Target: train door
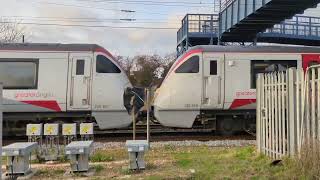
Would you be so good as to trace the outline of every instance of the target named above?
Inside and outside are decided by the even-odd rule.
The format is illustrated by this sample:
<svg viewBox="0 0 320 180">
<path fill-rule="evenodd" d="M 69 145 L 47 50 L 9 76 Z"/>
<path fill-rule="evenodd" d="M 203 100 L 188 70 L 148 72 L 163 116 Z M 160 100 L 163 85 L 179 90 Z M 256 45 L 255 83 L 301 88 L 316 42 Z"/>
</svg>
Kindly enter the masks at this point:
<svg viewBox="0 0 320 180">
<path fill-rule="evenodd" d="M 72 55 L 70 64 L 71 66 L 71 77 L 69 85 L 69 89 L 68 108 L 72 110 L 86 110 L 90 109 L 91 101 L 91 92 L 91 80 L 92 72 L 91 74 L 92 61 L 91 57 L 85 56 Z"/>
<path fill-rule="evenodd" d="M 202 108 L 205 109 L 221 109 L 223 108 L 224 100 L 224 54 L 218 54 L 204 53 L 203 58 L 203 85 Z"/>
</svg>

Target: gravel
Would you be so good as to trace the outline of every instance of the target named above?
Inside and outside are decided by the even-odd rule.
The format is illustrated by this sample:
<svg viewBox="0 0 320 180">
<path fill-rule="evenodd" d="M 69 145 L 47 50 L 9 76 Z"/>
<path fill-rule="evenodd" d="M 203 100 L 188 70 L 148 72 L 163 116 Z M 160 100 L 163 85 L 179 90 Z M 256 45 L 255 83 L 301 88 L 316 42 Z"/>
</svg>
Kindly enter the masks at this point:
<svg viewBox="0 0 320 180">
<path fill-rule="evenodd" d="M 151 142 L 151 147 L 155 148 L 159 147 L 170 146 L 180 147 L 197 146 L 219 147 L 241 147 L 245 146 L 256 145 L 256 140 L 224 140 L 206 141 L 202 141 L 188 140 L 186 141 L 175 141 Z M 125 142 L 95 142 L 94 144 L 94 148 L 95 150 L 100 149 L 107 149 L 124 148 L 125 146 Z"/>
</svg>

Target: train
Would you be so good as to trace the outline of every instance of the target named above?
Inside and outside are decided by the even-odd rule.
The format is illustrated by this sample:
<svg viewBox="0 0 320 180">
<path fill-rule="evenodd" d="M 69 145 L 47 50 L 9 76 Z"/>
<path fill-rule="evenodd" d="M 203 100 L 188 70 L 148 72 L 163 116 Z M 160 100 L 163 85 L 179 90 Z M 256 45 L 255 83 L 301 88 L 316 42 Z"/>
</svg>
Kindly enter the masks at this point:
<svg viewBox="0 0 320 180">
<path fill-rule="evenodd" d="M 55 44 L 33 43 L 12 43 L 10 44 L 0 44 L 0 80 L 3 84 L 3 98 L 4 126 L 6 130 L 12 127 L 24 127 L 29 123 L 58 122 L 94 122 L 101 130 L 120 129 L 127 129 L 132 123 L 131 115 L 132 111 L 131 97 L 137 95 L 133 103 L 139 107 L 135 109 L 134 114 L 139 109 L 143 109 L 143 89 L 138 93 L 132 91 L 140 89 L 132 86 L 126 74 L 115 59 L 107 50 L 96 44 Z M 225 46 L 208 45 L 192 47 L 177 59 L 172 66 L 152 99 L 152 112 L 154 116 L 153 122 L 166 127 L 179 128 L 203 128 L 228 134 L 238 131 L 253 131 L 255 127 L 256 93 L 256 77 L 258 73 L 278 71 L 284 71 L 291 67 L 306 68 L 311 65 L 320 63 L 320 48 L 299 46 Z"/>
<path fill-rule="evenodd" d="M 57 122 L 94 122 L 98 125 L 100 129 L 111 129 L 127 127 L 132 123 L 130 116 L 123 105 L 123 93 L 126 88 L 132 86 L 127 76 L 115 59 L 107 50 L 100 46 L 95 44 L 56 44 L 34 43 L 11 43 L 9 44 L 0 44 L 0 80 L 3 84 L 3 107 L 4 129 L 23 127 L 28 123 Z"/>
<path fill-rule="evenodd" d="M 191 48 L 182 55 L 175 61 L 155 95 L 153 107 L 155 118 L 164 126 L 180 128 L 192 128 L 197 125 L 198 126 L 218 131 L 224 134 L 229 134 L 238 131 L 255 131 L 256 99 L 256 77 L 258 73 L 278 71 L 284 71 L 291 67 L 306 68 L 311 65 L 320 63 L 320 48 L 315 47 L 295 46 L 228 46 L 206 45 L 203 46 L 195 46 Z"/>
</svg>

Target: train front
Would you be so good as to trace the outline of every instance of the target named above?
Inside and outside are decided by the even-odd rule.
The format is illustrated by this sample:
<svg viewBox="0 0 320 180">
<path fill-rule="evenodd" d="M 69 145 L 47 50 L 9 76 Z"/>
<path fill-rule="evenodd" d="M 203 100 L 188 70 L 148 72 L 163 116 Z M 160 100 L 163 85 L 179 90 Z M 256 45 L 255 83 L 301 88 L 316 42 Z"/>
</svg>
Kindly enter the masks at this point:
<svg viewBox="0 0 320 180">
<path fill-rule="evenodd" d="M 201 55 L 203 51 L 196 49 L 187 52 L 175 61 L 168 73 L 161 86 L 155 94 L 154 99 L 154 115 L 159 122 L 164 126 L 182 128 L 191 128 L 195 120 L 200 113 L 201 87 L 201 83 L 200 60 Z"/>
</svg>

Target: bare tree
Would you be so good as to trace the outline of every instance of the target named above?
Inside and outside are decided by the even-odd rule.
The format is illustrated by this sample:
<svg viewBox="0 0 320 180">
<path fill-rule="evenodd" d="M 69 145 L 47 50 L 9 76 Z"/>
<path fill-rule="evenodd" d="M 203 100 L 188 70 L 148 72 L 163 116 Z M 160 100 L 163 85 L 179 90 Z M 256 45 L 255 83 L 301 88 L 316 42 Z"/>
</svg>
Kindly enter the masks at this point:
<svg viewBox="0 0 320 180">
<path fill-rule="evenodd" d="M 4 19 L 0 19 L 0 43 L 4 43 L 19 42 L 24 34 L 25 28 L 20 25 L 19 22 L 15 21 L 12 21 Z"/>
<path fill-rule="evenodd" d="M 156 54 L 152 55 L 138 55 L 134 57 L 130 57 L 116 56 L 116 59 L 120 65 L 126 73 L 129 78 L 131 82 L 135 86 L 140 86 L 144 87 L 153 86 L 159 86 L 171 67 L 176 57 L 174 53 L 172 53 L 163 57 Z"/>
<path fill-rule="evenodd" d="M 115 57 L 120 66 L 122 67 L 128 76 L 130 76 L 130 73 L 134 64 L 134 59 L 132 58 L 121 56 L 117 56 Z"/>
</svg>

